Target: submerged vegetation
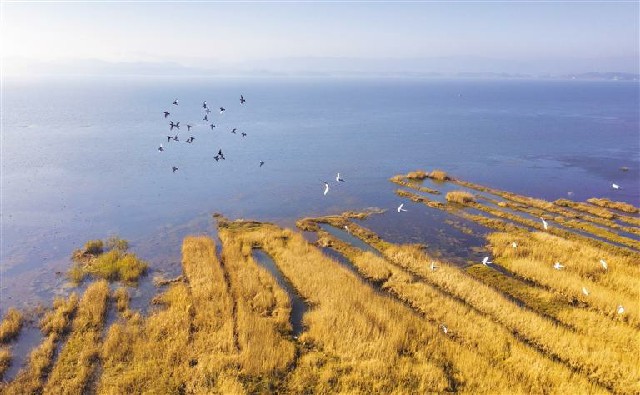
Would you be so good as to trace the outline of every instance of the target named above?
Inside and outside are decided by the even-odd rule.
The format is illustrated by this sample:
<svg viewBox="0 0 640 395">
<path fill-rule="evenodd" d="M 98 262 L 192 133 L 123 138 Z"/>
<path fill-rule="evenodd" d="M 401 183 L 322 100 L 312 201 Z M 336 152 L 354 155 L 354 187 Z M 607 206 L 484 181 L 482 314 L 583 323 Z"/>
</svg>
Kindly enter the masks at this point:
<svg viewBox="0 0 640 395">
<path fill-rule="evenodd" d="M 0 385 L 0 392 L 10 394 L 33 393 L 306 393 L 612 393 L 631 394 L 640 393 L 640 292 L 638 288 L 640 253 L 630 228 L 614 221 L 632 221 L 620 204 L 564 201 L 548 202 L 453 179 L 441 171 L 417 171 L 390 180 L 407 188 L 396 191 L 399 196 L 477 223 L 491 230 L 486 239 L 490 263 L 470 262 L 463 268 L 437 256 L 437 251 L 420 244 L 394 244 L 366 227 L 367 218 L 385 211 L 378 209 L 297 220 L 298 229 L 318 235 L 313 245 L 298 232 L 269 223 L 227 219 L 216 213 L 220 246 L 207 236 L 187 236 L 182 243 L 182 274 L 173 280 L 156 279 L 159 292 L 147 314 L 132 309 L 126 287 L 110 288 L 106 280 L 135 281 L 147 266 L 127 251 L 128 243 L 116 237 L 91 241 L 73 255 L 76 264 L 69 275 L 93 278 L 81 299 L 73 293 L 68 299 L 57 299 L 39 323 L 44 339 L 31 353 L 15 379 Z M 1 324 L 0 370 L 11 361 L 8 342 L 20 332 L 20 314 L 10 310 Z M 434 193 L 420 183 L 427 178 L 452 182 L 468 190 L 450 191 L 441 202 L 411 191 Z M 257 249 L 268 255 L 289 286 L 285 290 L 254 256 Z M 300 333 L 293 331 L 291 315 L 295 306 L 288 291 L 306 303 Z M 549 222 L 548 230 L 539 218 Z"/>
<path fill-rule="evenodd" d="M 74 283 L 79 284 L 88 275 L 104 279 L 110 281 L 122 281 L 126 283 L 135 283 L 147 270 L 148 264 L 137 257 L 135 254 L 127 252 L 129 245 L 127 241 L 115 236 L 111 236 L 105 243 L 101 240 L 91 240 L 86 243 L 83 249 L 74 251 L 72 257 L 74 264 L 67 273 L 68 278 Z"/>
</svg>

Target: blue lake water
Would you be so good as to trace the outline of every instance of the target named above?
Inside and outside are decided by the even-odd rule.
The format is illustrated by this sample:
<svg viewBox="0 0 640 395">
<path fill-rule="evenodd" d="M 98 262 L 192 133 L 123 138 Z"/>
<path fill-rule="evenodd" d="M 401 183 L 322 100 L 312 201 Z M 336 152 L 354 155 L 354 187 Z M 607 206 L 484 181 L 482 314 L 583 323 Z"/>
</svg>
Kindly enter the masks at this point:
<svg viewBox="0 0 640 395">
<path fill-rule="evenodd" d="M 54 272 L 68 269 L 70 252 L 89 239 L 117 234 L 131 241 L 133 250 L 149 261 L 154 269 L 172 274 L 180 269 L 181 237 L 191 233 L 215 233 L 211 214 L 218 211 L 231 218 L 247 218 L 274 221 L 290 227 L 301 216 L 327 214 L 373 206 L 394 209 L 400 200 L 393 192 L 397 187 L 386 180 L 392 175 L 418 169 L 441 168 L 462 179 L 544 199 L 566 198 L 569 190 L 576 201 L 601 196 L 638 205 L 640 198 L 640 172 L 639 87 L 637 82 L 418 80 L 409 79 L 255 78 L 231 79 L 79 79 L 20 82 L 5 81 L 2 91 L 2 173 L 1 310 L 60 292 L 65 280 Z M 432 216 L 436 227 L 442 223 L 440 214 L 423 215 L 428 208 L 407 202 L 406 221 L 412 222 L 411 242 L 438 232 L 424 230 Z M 402 239 L 403 227 L 397 218 L 385 231 L 382 219 L 371 223 L 391 239 Z M 169 120 L 180 121 L 179 142 L 167 142 Z M 212 108 L 210 119 L 217 127 L 212 131 L 203 120 L 202 100 Z M 216 162 L 212 157 L 222 148 L 227 160 Z M 323 197 L 323 180 L 332 182 L 329 194 Z M 338 170 L 346 182 L 339 185 L 334 180 Z M 610 187 L 613 181 L 623 187 L 616 192 Z M 184 142 L 190 135 L 196 137 L 192 145 Z M 248 102 L 239 104 L 240 93 Z M 195 126 L 187 133 L 187 122 Z M 178 97 L 179 106 L 170 104 Z M 225 106 L 224 115 L 216 109 Z M 163 143 L 165 152 L 156 150 Z"/>
</svg>

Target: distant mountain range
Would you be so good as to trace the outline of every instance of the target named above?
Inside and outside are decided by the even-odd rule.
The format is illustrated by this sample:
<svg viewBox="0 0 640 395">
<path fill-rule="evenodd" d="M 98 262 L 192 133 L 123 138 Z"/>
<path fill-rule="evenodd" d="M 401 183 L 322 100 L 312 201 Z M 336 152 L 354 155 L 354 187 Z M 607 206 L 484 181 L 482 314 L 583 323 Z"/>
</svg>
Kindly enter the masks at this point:
<svg viewBox="0 0 640 395">
<path fill-rule="evenodd" d="M 459 78 L 527 78 L 636 81 L 640 79 L 638 60 L 629 58 L 577 59 L 520 61 L 475 57 L 450 57 L 405 59 L 383 58 L 320 58 L 299 57 L 291 58 L 258 59 L 250 61 L 226 62 L 209 59 L 187 59 L 185 64 L 173 61 L 167 62 L 114 62 L 88 59 L 60 62 L 45 62 L 22 59 L 3 59 L 3 74 L 8 77 L 17 76 L 123 75 L 170 76 L 319 76 Z"/>
</svg>

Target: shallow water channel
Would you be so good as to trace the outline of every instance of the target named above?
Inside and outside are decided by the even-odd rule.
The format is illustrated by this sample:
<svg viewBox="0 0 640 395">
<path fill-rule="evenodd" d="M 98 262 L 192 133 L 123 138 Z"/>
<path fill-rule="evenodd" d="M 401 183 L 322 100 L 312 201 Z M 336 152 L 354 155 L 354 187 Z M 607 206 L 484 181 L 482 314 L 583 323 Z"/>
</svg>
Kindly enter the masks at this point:
<svg viewBox="0 0 640 395">
<path fill-rule="evenodd" d="M 309 308 L 305 301 L 301 298 L 293 286 L 283 275 L 277 267 L 271 257 L 263 251 L 259 249 L 253 249 L 253 257 L 259 265 L 269 271 L 273 276 L 280 287 L 288 294 L 291 304 L 291 311 L 290 320 L 292 327 L 292 332 L 293 336 L 298 336 L 304 329 L 303 318 L 304 314 Z"/>
</svg>

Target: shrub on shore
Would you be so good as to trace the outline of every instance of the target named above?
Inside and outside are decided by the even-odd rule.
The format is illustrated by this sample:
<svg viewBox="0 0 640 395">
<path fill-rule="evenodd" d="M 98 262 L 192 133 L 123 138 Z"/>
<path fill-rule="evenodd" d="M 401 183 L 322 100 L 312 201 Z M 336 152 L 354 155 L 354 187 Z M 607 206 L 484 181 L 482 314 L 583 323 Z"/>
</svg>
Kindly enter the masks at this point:
<svg viewBox="0 0 640 395">
<path fill-rule="evenodd" d="M 446 200 L 453 203 L 464 204 L 471 203 L 475 202 L 475 196 L 469 192 L 461 191 L 451 191 L 446 194 Z"/>
</svg>

